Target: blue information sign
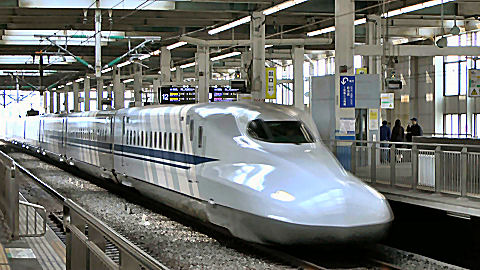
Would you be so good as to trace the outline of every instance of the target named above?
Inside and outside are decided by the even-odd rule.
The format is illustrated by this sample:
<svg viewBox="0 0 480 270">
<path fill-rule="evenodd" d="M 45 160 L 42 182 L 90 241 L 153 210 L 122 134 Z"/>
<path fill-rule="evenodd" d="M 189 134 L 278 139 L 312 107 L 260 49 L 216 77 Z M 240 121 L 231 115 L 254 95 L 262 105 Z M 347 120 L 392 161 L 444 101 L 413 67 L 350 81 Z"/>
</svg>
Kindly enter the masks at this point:
<svg viewBox="0 0 480 270">
<path fill-rule="evenodd" d="M 340 76 L 340 107 L 343 108 L 351 108 L 355 107 L 355 76 Z"/>
</svg>

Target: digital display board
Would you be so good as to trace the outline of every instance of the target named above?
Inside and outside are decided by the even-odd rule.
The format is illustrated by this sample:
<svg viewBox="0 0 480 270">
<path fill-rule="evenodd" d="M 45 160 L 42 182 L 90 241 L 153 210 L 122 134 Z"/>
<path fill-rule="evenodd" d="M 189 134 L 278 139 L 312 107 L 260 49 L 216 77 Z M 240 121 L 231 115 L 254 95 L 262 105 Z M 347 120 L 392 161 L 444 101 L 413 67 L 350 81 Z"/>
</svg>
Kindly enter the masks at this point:
<svg viewBox="0 0 480 270">
<path fill-rule="evenodd" d="M 194 87 L 185 86 L 181 87 L 173 87 L 168 86 L 164 87 L 161 87 L 160 90 L 161 104 L 194 104 L 195 102 L 195 92 L 196 88 Z"/>
<path fill-rule="evenodd" d="M 237 101 L 237 94 L 239 91 L 239 89 L 236 89 L 228 87 L 210 87 L 209 90 L 209 101 L 212 102 Z"/>
</svg>

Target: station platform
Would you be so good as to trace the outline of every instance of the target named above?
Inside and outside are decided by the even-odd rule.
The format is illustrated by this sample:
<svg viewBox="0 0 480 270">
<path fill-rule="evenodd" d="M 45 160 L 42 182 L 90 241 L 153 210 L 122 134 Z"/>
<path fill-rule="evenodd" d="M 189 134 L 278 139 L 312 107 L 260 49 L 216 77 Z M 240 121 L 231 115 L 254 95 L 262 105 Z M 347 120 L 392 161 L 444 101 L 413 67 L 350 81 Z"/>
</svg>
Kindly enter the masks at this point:
<svg viewBox="0 0 480 270">
<path fill-rule="evenodd" d="M 397 187 L 393 188 L 388 186 L 380 185 L 372 185 L 389 200 L 425 207 L 441 210 L 458 214 L 471 216 L 480 217 L 480 200 L 468 199 L 470 198 L 452 196 L 445 194 L 427 192 L 419 190 L 415 191 L 408 189 L 404 189 Z"/>
<path fill-rule="evenodd" d="M 62 270 L 66 269 L 66 253 L 65 246 L 63 243 L 48 226 L 45 235 L 40 237 L 21 237 L 17 240 L 9 240 L 3 220 L 0 219 L 0 270 L 37 270 L 41 269 L 46 270 Z M 27 208 L 20 207 L 19 215 L 20 228 L 25 228 L 25 209 Z M 31 215 L 27 218 L 33 223 L 33 216 Z"/>
</svg>

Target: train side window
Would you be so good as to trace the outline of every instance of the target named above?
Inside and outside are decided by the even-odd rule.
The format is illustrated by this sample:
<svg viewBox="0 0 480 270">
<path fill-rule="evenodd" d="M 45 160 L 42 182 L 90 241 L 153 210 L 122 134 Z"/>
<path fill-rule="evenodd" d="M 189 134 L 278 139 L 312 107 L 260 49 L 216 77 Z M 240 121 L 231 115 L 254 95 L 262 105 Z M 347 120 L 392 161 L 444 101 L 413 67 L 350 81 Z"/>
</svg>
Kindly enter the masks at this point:
<svg viewBox="0 0 480 270">
<path fill-rule="evenodd" d="M 150 134 L 149 143 L 151 149 L 153 146 L 153 140 L 152 131 L 150 131 Z"/>
<path fill-rule="evenodd" d="M 136 143 L 136 131 L 133 131 L 133 145 L 137 144 Z"/>
<path fill-rule="evenodd" d="M 130 129 L 129 134 L 130 132 L 130 137 L 129 141 L 130 145 L 133 143 L 132 132 Z"/>
<path fill-rule="evenodd" d="M 180 133 L 180 152 L 183 152 L 183 133 Z"/>
<path fill-rule="evenodd" d="M 198 147 L 201 148 L 202 146 L 203 129 L 203 127 L 201 126 L 199 126 L 198 131 Z"/>
<path fill-rule="evenodd" d="M 172 133 L 169 133 L 168 142 L 168 149 L 171 150 L 172 150 Z"/>
<path fill-rule="evenodd" d="M 143 146 L 144 144 L 144 133 L 142 130 L 141 132 L 140 135 L 141 133 L 140 142 L 140 146 Z"/>
<path fill-rule="evenodd" d="M 178 145 L 177 137 L 177 133 L 174 133 L 174 150 L 177 151 L 177 143 Z"/>
<path fill-rule="evenodd" d="M 164 147 L 162 148 L 167 149 L 167 132 L 165 132 L 164 135 Z"/>
<path fill-rule="evenodd" d="M 191 120 L 190 123 L 190 141 L 193 141 L 194 135 L 194 120 Z"/>
<path fill-rule="evenodd" d="M 154 141 L 154 146 L 152 147 L 157 148 L 157 132 L 152 133 L 154 134 L 153 143 Z"/>
</svg>

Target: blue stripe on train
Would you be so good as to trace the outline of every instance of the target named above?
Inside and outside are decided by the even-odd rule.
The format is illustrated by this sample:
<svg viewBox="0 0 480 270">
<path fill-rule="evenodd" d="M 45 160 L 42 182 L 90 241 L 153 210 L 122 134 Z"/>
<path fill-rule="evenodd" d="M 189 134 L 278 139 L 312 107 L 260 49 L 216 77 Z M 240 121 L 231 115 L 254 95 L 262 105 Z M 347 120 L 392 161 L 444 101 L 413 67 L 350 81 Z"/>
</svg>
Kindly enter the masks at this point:
<svg viewBox="0 0 480 270">
<path fill-rule="evenodd" d="M 123 153 L 115 153 L 123 156 L 142 160 L 146 160 L 143 158 L 137 157 L 130 155 L 124 154 L 126 153 L 139 155 L 154 158 L 158 158 L 165 159 L 170 161 L 179 162 L 195 165 L 218 160 L 216 159 L 181 153 L 179 153 L 161 150 L 144 148 L 125 145 L 120 145 L 114 144 L 114 150 Z M 78 145 L 74 145 L 70 143 L 70 142 L 82 145 L 87 145 L 105 149 L 107 150 L 99 150 L 99 152 L 107 153 L 111 153 L 112 149 L 112 144 L 110 143 L 93 141 L 75 138 L 67 138 L 67 144 L 70 145 L 79 147 Z M 49 136 L 52 137 L 56 137 L 57 140 L 61 140 L 61 136 Z M 167 163 L 164 165 L 177 166 L 182 166 L 178 165 Z M 155 163 L 164 164 L 159 161 Z M 149 159 L 151 161 L 155 160 Z M 184 166 L 182 167 L 189 168 Z"/>
</svg>

